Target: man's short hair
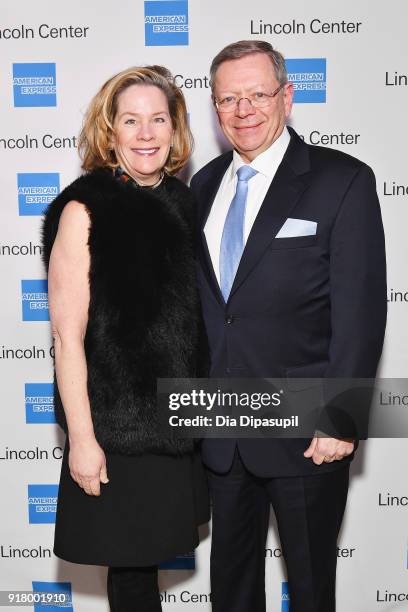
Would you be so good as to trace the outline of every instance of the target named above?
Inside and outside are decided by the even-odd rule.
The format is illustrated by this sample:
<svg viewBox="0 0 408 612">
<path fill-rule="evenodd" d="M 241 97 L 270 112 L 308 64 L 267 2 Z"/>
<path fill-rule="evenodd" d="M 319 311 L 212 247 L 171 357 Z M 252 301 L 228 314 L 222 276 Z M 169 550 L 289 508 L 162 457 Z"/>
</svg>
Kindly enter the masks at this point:
<svg viewBox="0 0 408 612">
<path fill-rule="evenodd" d="M 280 85 L 286 84 L 288 80 L 285 62 L 283 55 L 278 51 L 268 42 L 260 40 L 242 40 L 228 45 L 219 52 L 213 60 L 210 69 L 210 81 L 212 92 L 214 87 L 216 73 L 221 64 L 227 61 L 238 59 L 254 53 L 261 53 L 267 55 L 271 60 L 277 80 Z"/>
</svg>

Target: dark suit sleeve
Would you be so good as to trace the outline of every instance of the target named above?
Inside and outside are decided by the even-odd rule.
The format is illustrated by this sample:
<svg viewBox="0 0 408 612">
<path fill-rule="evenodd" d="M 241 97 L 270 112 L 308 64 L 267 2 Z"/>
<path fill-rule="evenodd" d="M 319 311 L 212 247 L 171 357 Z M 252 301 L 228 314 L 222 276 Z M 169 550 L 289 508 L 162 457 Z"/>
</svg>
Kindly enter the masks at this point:
<svg viewBox="0 0 408 612">
<path fill-rule="evenodd" d="M 330 251 L 331 340 L 329 350 L 329 364 L 325 375 L 326 379 L 337 378 L 375 378 L 377 368 L 381 355 L 385 330 L 387 309 L 385 243 L 380 208 L 376 190 L 374 173 L 364 164 L 357 172 L 346 193 L 338 213 L 331 233 Z M 342 402 L 347 404 L 347 412 L 352 415 L 354 402 L 359 410 L 360 429 L 366 427 L 370 394 L 368 389 L 366 394 L 360 392 L 337 394 L 343 398 L 337 402 L 326 404 L 326 409 L 322 412 L 318 429 L 337 437 L 346 437 L 342 431 Z M 333 397 L 333 383 L 331 383 L 329 396 Z M 367 399 L 368 405 L 363 405 Z M 334 424 L 334 430 L 329 426 Z M 325 397 L 327 400 L 327 387 Z"/>
<path fill-rule="evenodd" d="M 198 336 L 198 347 L 199 345 L 196 373 L 196 378 L 205 378 L 209 377 L 210 367 L 210 354 L 208 340 L 200 302 L 199 306 L 200 310 Z M 196 175 L 194 175 L 190 182 L 190 189 L 192 193 L 192 197 L 194 209 L 194 249 L 197 260 L 198 256 L 198 243 L 201 231 L 199 225 L 198 202 L 198 189 Z M 196 266 L 198 263 L 196 260 Z"/>
<path fill-rule="evenodd" d="M 190 188 L 193 192 L 196 196 L 197 195 L 198 187 L 197 173 L 191 178 L 190 184 Z"/>
<path fill-rule="evenodd" d="M 332 230 L 330 246 L 331 323 L 332 331 L 329 352 L 329 365 L 326 377 L 375 377 L 378 364 L 381 355 L 385 330 L 387 307 L 385 246 L 380 207 L 376 191 L 374 174 L 370 168 L 364 165 L 359 170 L 346 193 Z"/>
</svg>

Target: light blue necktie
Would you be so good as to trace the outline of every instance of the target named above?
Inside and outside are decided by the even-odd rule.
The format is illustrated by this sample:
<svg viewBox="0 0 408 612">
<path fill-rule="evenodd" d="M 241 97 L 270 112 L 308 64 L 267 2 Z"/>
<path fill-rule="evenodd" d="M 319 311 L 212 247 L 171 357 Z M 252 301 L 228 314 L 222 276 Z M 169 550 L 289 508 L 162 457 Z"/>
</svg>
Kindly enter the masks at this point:
<svg viewBox="0 0 408 612">
<path fill-rule="evenodd" d="M 244 165 L 237 170 L 237 185 L 235 194 L 228 211 L 223 230 L 220 249 L 220 286 L 225 302 L 227 302 L 241 257 L 244 249 L 244 224 L 246 203 L 248 191 L 248 181 L 258 172 L 248 165 Z"/>
</svg>

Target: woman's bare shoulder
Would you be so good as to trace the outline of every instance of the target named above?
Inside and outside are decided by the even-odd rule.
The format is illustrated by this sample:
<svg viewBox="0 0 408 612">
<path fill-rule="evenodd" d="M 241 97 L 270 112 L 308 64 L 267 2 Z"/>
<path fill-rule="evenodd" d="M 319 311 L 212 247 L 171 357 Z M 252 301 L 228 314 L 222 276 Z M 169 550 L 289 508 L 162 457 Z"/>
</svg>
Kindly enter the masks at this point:
<svg viewBox="0 0 408 612">
<path fill-rule="evenodd" d="M 90 224 L 90 219 L 87 207 L 82 203 L 75 200 L 70 200 L 65 206 L 60 218 L 58 227 L 57 240 L 63 238 L 71 240 L 75 242 L 82 241 L 86 235 L 87 238 Z"/>
</svg>

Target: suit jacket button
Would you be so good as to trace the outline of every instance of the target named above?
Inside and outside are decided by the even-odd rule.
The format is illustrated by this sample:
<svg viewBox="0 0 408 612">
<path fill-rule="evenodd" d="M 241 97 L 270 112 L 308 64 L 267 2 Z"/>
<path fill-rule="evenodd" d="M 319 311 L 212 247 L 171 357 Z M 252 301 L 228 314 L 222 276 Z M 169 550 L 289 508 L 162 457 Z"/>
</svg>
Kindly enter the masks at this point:
<svg viewBox="0 0 408 612">
<path fill-rule="evenodd" d="M 234 317 L 230 315 L 228 315 L 225 320 L 227 324 L 232 324 L 234 321 Z"/>
</svg>

